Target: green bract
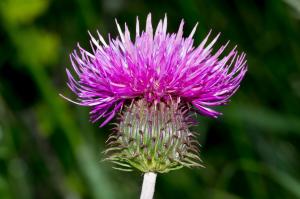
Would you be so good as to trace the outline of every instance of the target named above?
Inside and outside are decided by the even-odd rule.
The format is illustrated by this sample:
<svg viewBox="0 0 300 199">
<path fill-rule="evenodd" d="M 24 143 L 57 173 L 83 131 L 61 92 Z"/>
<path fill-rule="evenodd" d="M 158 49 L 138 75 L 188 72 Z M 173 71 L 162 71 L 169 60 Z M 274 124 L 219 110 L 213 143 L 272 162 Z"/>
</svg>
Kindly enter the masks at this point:
<svg viewBox="0 0 300 199">
<path fill-rule="evenodd" d="M 155 172 L 164 173 L 181 168 L 184 166 L 188 167 L 201 166 L 201 161 L 198 155 L 198 144 L 194 134 L 188 129 L 194 123 L 187 107 L 180 104 L 180 100 L 148 104 L 143 98 L 132 102 L 130 106 L 126 107 L 118 119 L 119 121 L 114 128 L 115 132 L 111 134 L 107 141 L 108 147 L 105 153 L 107 156 L 106 160 L 110 160 L 119 165 L 115 168 L 131 172 L 132 166 L 143 172 Z"/>
</svg>

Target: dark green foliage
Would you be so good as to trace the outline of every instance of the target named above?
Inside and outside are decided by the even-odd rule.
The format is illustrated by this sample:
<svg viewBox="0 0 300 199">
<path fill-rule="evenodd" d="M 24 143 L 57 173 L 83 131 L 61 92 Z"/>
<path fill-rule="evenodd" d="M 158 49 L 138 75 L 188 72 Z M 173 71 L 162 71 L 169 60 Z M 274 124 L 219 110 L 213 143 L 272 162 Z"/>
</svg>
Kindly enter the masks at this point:
<svg viewBox="0 0 300 199">
<path fill-rule="evenodd" d="M 169 31 L 176 31 L 181 19 L 185 19 L 185 35 L 188 35 L 198 20 L 199 26 L 194 38 L 197 45 L 212 28 L 212 35 L 222 32 L 218 45 L 231 39 L 230 48 L 238 43 L 238 50 L 246 52 L 249 66 L 248 72 L 237 94 L 233 96 L 229 105 L 219 109 L 225 114 L 217 120 L 197 116 L 199 124 L 191 129 L 201 134 L 197 137 L 202 146 L 200 155 L 206 168 L 183 169 L 158 176 L 156 198 L 233 199 L 243 198 L 256 199 L 286 199 L 300 198 L 300 75 L 300 9 L 298 0 L 176 0 L 172 1 L 162 0 L 141 1 L 137 0 L 50 0 L 0 0 L 0 198 L 7 199 L 103 198 L 108 199 L 138 198 L 141 181 L 141 174 L 137 172 L 126 173 L 113 170 L 110 164 L 102 161 L 105 142 L 111 132 L 112 125 L 99 129 L 97 124 L 91 124 L 88 120 L 88 109 L 70 104 L 59 97 L 59 93 L 74 98 L 66 86 L 65 67 L 71 67 L 68 55 L 78 42 L 88 49 L 88 29 L 93 35 L 97 28 L 104 36 L 110 33 L 112 37 L 116 36 L 117 30 L 113 22 L 116 17 L 121 25 L 126 21 L 131 31 L 135 28 L 135 16 L 139 16 L 141 24 L 145 24 L 145 17 L 151 10 L 154 24 L 167 13 Z"/>
</svg>

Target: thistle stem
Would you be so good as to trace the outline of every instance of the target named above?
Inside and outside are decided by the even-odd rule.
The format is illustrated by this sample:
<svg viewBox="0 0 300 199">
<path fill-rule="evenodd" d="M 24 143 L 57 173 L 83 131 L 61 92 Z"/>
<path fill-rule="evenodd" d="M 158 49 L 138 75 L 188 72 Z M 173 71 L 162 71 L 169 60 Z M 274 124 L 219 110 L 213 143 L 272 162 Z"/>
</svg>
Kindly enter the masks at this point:
<svg viewBox="0 0 300 199">
<path fill-rule="evenodd" d="M 152 172 L 148 172 L 144 174 L 144 176 L 142 188 L 140 199 L 152 199 L 154 194 L 155 185 L 157 174 Z"/>
</svg>

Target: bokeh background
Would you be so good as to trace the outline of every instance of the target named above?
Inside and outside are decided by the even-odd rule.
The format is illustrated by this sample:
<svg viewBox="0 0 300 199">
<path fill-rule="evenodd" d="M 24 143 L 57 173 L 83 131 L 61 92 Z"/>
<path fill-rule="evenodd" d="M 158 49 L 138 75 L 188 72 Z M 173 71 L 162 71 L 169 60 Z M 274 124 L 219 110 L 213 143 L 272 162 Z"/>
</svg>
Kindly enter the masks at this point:
<svg viewBox="0 0 300 199">
<path fill-rule="evenodd" d="M 116 199 L 138 198 L 143 176 L 138 172 L 127 173 L 113 170 L 109 163 L 101 162 L 103 149 L 111 127 L 98 128 L 99 124 L 91 124 L 88 120 L 88 108 L 73 105 L 59 97 L 59 92 L 74 99 L 76 97 L 67 89 L 65 67 L 71 67 L 68 55 L 78 42 L 89 50 L 89 38 L 87 30 L 95 34 L 97 29 L 105 36 L 109 33 L 116 37 L 115 17 L 123 25 L 125 21 L 132 30 L 135 25 L 135 19 L 138 15 L 143 26 L 148 12 L 152 13 L 154 25 L 167 13 L 169 31 L 176 31 L 182 18 L 186 20 L 185 31 L 187 36 L 195 23 L 200 22 L 195 38 L 198 45 L 211 28 L 214 35 L 222 31 L 218 46 L 231 39 L 230 48 L 238 43 L 238 49 L 247 53 L 249 69 L 240 89 L 228 106 L 219 108 L 225 115 L 216 120 L 198 117 L 199 124 L 195 129 L 200 133 L 199 140 L 202 144 L 201 155 L 206 169 L 185 169 L 158 176 L 155 198 L 232 199 L 244 198 L 255 199 L 273 198 L 284 199 L 300 198 L 300 63 L 300 0 L 294 0 L 197 0 L 177 0 L 173 1 L 159 0 L 146 1 L 130 0 L 0 0 L 0 6 L 0 199 L 53 199 L 57 198 L 74 199 Z"/>
</svg>

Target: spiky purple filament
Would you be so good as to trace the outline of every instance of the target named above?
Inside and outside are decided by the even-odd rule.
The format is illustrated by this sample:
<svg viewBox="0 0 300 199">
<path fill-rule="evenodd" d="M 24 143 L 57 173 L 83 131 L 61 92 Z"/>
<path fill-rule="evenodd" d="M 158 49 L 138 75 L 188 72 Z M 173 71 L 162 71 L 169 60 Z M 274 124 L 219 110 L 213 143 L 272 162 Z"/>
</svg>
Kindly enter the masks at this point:
<svg viewBox="0 0 300 199">
<path fill-rule="evenodd" d="M 167 33 L 167 18 L 160 20 L 155 31 L 153 30 L 151 22 L 151 14 L 147 16 L 146 30 L 140 33 L 139 22 L 137 18 L 136 31 L 136 35 L 134 41 L 130 38 L 130 33 L 126 25 L 124 33 L 121 29 L 118 23 L 117 24 L 119 35 L 116 39 L 109 38 L 109 43 L 106 43 L 103 37 L 98 32 L 98 38 L 100 42 L 91 35 L 91 40 L 92 52 L 88 52 L 78 45 L 79 55 L 76 49 L 70 56 L 74 70 L 79 77 L 78 81 L 74 79 L 69 70 L 67 70 L 69 81 L 68 85 L 73 92 L 78 96 L 76 104 L 92 107 L 91 114 L 91 118 L 94 123 L 101 118 L 106 118 L 101 127 L 109 122 L 121 108 L 125 103 L 138 98 L 143 98 L 149 103 L 165 101 L 172 99 L 179 98 L 186 103 L 191 104 L 201 113 L 206 116 L 217 117 L 220 113 L 211 109 L 210 107 L 222 105 L 226 104 L 231 96 L 235 93 L 246 71 L 246 62 L 244 52 L 240 56 L 235 48 L 227 55 L 222 58 L 220 58 L 228 43 L 221 47 L 216 53 L 212 53 L 212 48 L 219 36 L 216 37 L 207 45 L 210 32 L 197 48 L 193 46 L 193 36 L 196 30 L 197 24 L 187 38 L 183 38 L 183 20 L 177 33 Z"/>
</svg>

